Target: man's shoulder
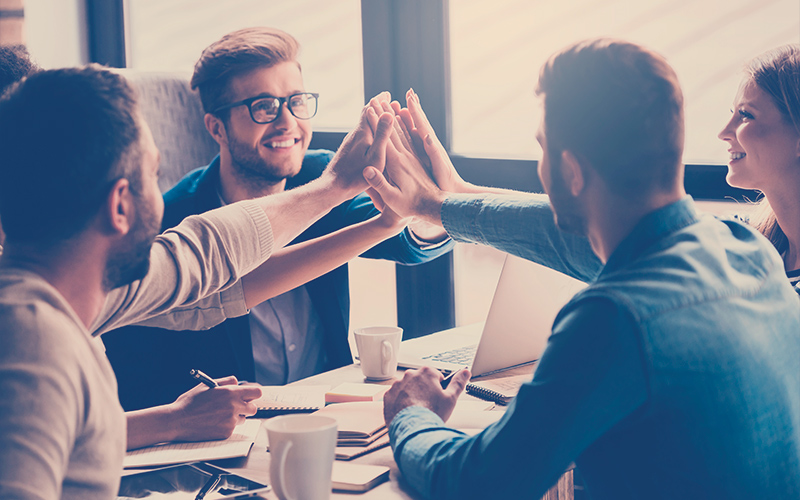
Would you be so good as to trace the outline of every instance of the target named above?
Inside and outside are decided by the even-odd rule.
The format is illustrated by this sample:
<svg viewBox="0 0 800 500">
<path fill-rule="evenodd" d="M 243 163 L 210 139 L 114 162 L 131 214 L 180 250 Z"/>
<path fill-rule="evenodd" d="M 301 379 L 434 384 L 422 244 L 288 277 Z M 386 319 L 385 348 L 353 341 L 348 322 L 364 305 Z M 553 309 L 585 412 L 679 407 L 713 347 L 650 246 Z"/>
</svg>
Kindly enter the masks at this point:
<svg viewBox="0 0 800 500">
<path fill-rule="evenodd" d="M 25 360 L 42 359 L 57 364 L 69 357 L 67 353 L 75 351 L 81 343 L 81 337 L 87 337 L 65 309 L 67 306 L 55 290 L 43 280 L 28 276 L 24 273 L 11 275 L 4 273 L 0 278 L 0 322 L 3 326 L 3 334 L 0 339 L 2 345 L 0 359 L 10 356 L 20 361 Z"/>
<path fill-rule="evenodd" d="M 176 226 L 187 216 L 201 213 L 221 206 L 218 197 L 219 185 L 219 156 L 210 165 L 197 168 L 189 172 L 177 183 L 163 195 L 165 207 L 162 225 L 162 230 Z"/>
</svg>

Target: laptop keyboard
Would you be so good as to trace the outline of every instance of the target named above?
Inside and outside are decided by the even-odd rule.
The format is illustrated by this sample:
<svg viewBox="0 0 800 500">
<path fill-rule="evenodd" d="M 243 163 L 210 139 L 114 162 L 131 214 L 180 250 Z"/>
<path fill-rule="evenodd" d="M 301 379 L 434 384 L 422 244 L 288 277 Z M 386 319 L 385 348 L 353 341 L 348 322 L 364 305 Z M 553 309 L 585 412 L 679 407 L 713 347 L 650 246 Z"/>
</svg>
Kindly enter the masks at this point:
<svg viewBox="0 0 800 500">
<path fill-rule="evenodd" d="M 459 364 L 463 364 L 465 365 L 471 363 L 475 355 L 477 348 L 477 344 L 474 344 L 446 351 L 423 357 L 423 359 L 435 361 Z"/>
</svg>

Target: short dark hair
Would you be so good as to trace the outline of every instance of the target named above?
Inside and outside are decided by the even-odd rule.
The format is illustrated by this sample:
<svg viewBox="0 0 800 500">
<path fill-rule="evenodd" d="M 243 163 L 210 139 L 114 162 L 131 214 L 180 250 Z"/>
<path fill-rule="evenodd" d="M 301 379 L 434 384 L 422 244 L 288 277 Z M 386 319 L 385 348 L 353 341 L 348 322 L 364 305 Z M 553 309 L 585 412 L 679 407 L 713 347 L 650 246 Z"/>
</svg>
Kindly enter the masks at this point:
<svg viewBox="0 0 800 500">
<path fill-rule="evenodd" d="M 129 180 L 132 192 L 141 190 L 141 175 L 138 115 L 134 90 L 122 76 L 98 65 L 43 71 L 33 74 L 9 91 L 0 101 L 0 215 L 9 242 L 14 241 L 42 244 L 54 244 L 77 235 L 87 227 L 105 202 L 114 182 L 123 177 Z"/>
<path fill-rule="evenodd" d="M 638 197 L 673 188 L 676 182 L 682 181 L 682 158 L 684 138 L 683 111 L 683 96 L 675 73 L 663 57 L 640 46 L 619 40 L 600 38 L 575 43 L 552 56 L 541 69 L 536 93 L 544 96 L 544 114 L 545 134 L 549 155 L 557 162 L 562 151 L 568 150 L 581 160 L 588 162 L 606 182 L 622 195 Z"/>
<path fill-rule="evenodd" d="M 29 75 L 41 69 L 31 61 L 30 56 L 25 46 L 21 45 L 7 45 L 5 46 L 0 46 L 0 95 L 12 85 Z"/>
<path fill-rule="evenodd" d="M 278 29 L 265 27 L 253 27 L 235 31 L 226 35 L 206 48 L 195 65 L 191 83 L 192 89 L 198 89 L 204 111 L 210 113 L 229 102 L 225 101 L 230 80 L 234 77 L 258 68 L 272 66 L 280 62 L 295 61 L 299 50 L 299 45 L 295 38 L 285 32 Z"/>
</svg>

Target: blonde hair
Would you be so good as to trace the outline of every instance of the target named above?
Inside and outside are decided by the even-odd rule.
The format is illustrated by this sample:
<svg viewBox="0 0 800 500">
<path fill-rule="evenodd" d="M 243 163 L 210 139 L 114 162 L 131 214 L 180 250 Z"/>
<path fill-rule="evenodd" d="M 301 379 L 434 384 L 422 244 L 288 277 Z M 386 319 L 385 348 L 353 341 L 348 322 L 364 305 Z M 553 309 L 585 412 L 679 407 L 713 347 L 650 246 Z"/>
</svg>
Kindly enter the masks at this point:
<svg viewBox="0 0 800 500">
<path fill-rule="evenodd" d="M 195 65 L 191 83 L 192 89 L 198 89 L 205 113 L 211 113 L 223 105 L 228 104 L 225 100 L 231 78 L 260 67 L 270 67 L 284 61 L 296 61 L 299 45 L 296 39 L 289 34 L 276 28 L 260 27 L 254 27 L 237 30 L 226 35 L 206 48 Z"/>
</svg>

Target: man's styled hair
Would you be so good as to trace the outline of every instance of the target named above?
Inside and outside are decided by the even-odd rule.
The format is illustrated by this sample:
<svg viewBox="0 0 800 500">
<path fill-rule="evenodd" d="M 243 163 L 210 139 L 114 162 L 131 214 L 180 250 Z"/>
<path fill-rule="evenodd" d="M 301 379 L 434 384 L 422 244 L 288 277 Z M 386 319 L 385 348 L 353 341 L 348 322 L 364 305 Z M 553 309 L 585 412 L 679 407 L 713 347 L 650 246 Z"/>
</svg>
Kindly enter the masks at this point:
<svg viewBox="0 0 800 500">
<path fill-rule="evenodd" d="M 621 195 L 638 197 L 673 188 L 676 182 L 682 182 L 682 157 L 684 138 L 683 96 L 675 73 L 662 56 L 632 43 L 606 38 L 583 41 L 572 45 L 553 55 L 541 69 L 536 93 L 544 97 L 544 114 L 545 134 L 549 155 L 557 166 L 563 150 L 568 150 L 583 162 L 588 162 L 603 180 Z"/>
<path fill-rule="evenodd" d="M 0 102 L 0 217 L 9 242 L 14 241 L 49 245 L 64 241 L 78 234 L 88 226 L 106 200 L 113 183 L 124 177 L 130 181 L 130 189 L 135 194 L 141 191 L 141 155 L 135 93 L 122 76 L 97 65 L 36 72 L 10 90 Z"/>
<path fill-rule="evenodd" d="M 30 56 L 25 46 L 21 45 L 7 45 L 5 46 L 0 46 L 0 95 L 13 84 L 19 81 L 23 78 L 41 69 L 31 61 Z"/>
<path fill-rule="evenodd" d="M 228 103 L 226 99 L 229 83 L 232 78 L 257 68 L 272 66 L 280 62 L 296 61 L 299 45 L 294 37 L 278 29 L 265 27 L 253 27 L 235 31 L 226 35 L 205 49 L 196 63 L 191 81 L 191 89 L 198 89 L 204 111 L 210 113 Z"/>
</svg>

